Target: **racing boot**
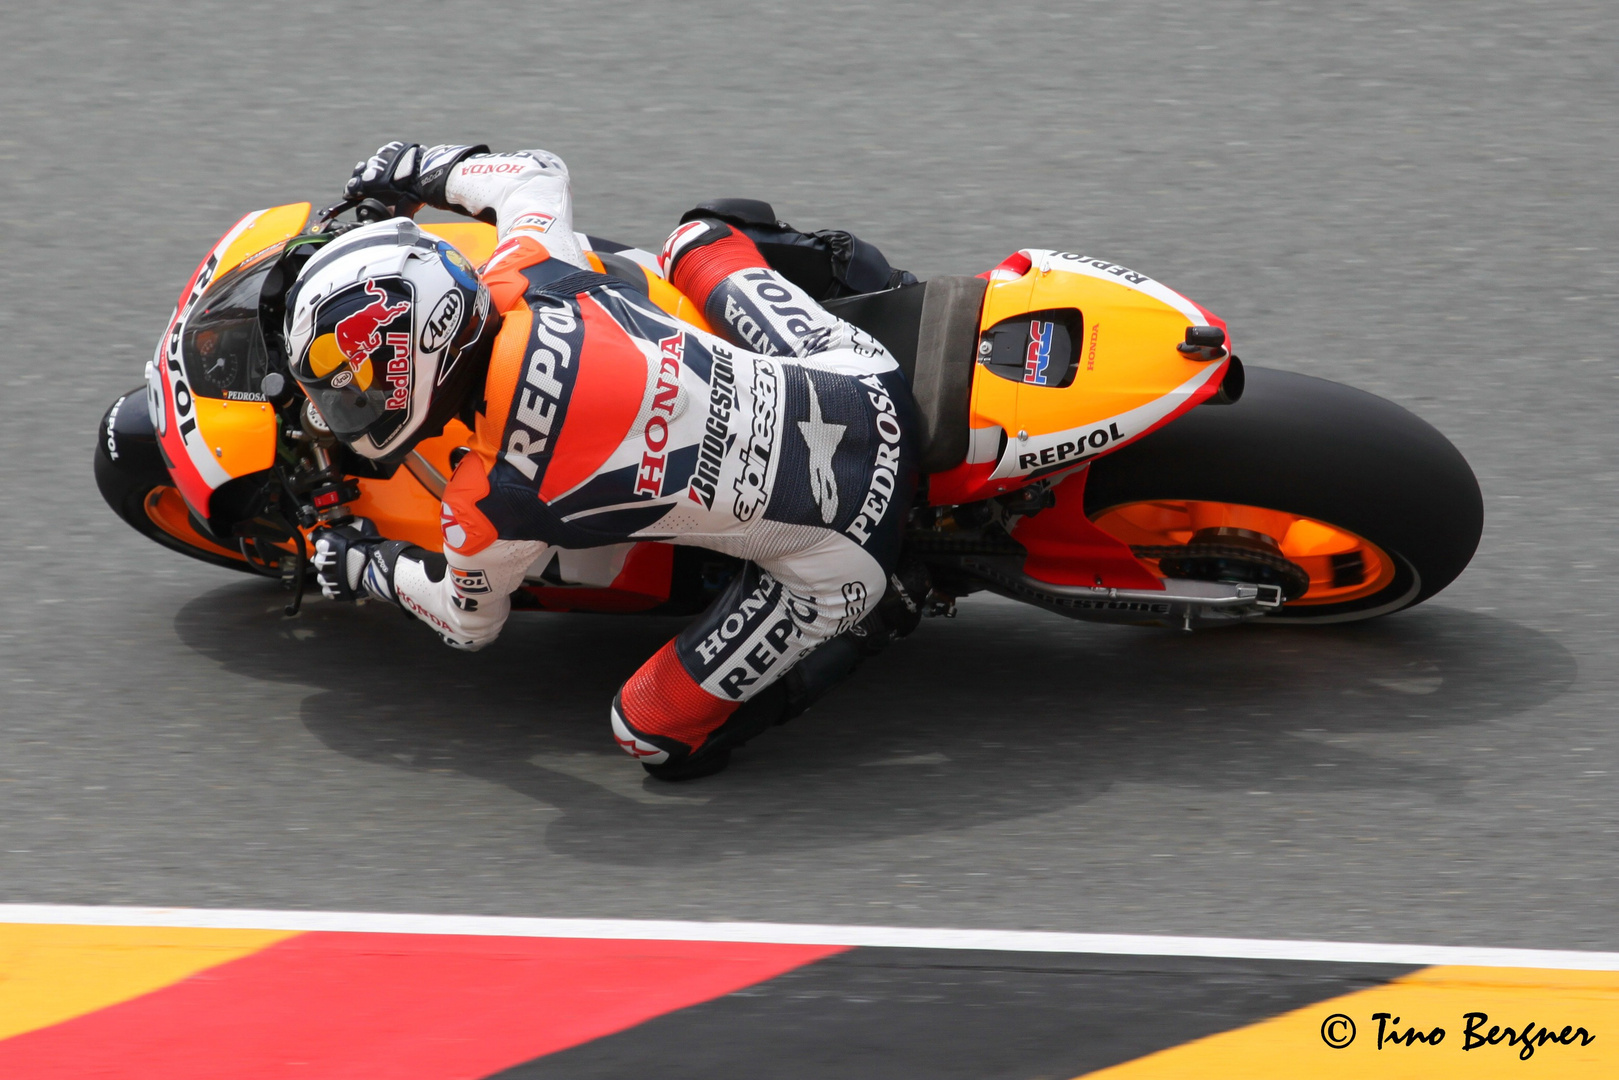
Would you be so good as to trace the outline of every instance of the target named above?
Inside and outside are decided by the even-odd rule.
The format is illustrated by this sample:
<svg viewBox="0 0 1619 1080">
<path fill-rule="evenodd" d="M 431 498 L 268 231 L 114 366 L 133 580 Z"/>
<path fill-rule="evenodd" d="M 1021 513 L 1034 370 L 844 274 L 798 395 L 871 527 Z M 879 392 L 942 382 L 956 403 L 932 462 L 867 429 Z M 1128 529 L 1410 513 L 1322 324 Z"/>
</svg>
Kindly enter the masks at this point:
<svg viewBox="0 0 1619 1080">
<path fill-rule="evenodd" d="M 788 674 L 746 701 L 695 751 L 670 753 L 668 759 L 658 762 L 642 757 L 643 769 L 654 778 L 670 781 L 694 779 L 719 772 L 728 766 L 732 750 L 741 748 L 770 727 L 780 725 L 804 713 L 830 689 L 850 676 L 867 654 L 876 635 L 859 638 L 852 632 L 834 638 L 803 657 Z M 654 745 L 664 746 L 675 741 L 661 738 Z M 615 734 L 622 714 L 615 713 Z M 619 744 L 628 749 L 621 735 Z"/>
<path fill-rule="evenodd" d="M 638 725 L 629 718 L 632 711 L 625 704 L 625 686 L 615 694 L 611 709 L 611 723 L 614 739 L 622 750 L 639 761 L 649 773 L 663 779 L 676 780 L 693 779 L 722 771 L 729 763 L 729 748 L 721 749 L 712 738 L 699 735 L 696 746 L 670 734 L 653 732 L 644 724 Z"/>
<path fill-rule="evenodd" d="M 625 718 L 621 690 L 614 700 L 612 719 L 615 739 L 625 751 L 640 760 L 644 770 L 654 778 L 666 781 L 685 781 L 713 775 L 728 767 L 733 751 L 770 727 L 784 723 L 797 712 L 791 711 L 791 672 L 788 677 L 767 687 L 735 710 L 722 726 L 711 734 L 695 749 L 676 739 L 639 730 Z"/>
<path fill-rule="evenodd" d="M 705 218 L 726 222 L 751 239 L 770 267 L 821 301 L 916 284 L 918 279 L 910 272 L 892 267 L 879 249 L 844 230 L 827 230 L 805 233 L 778 219 L 771 205 L 757 199 L 725 198 L 706 201 L 686 212 L 680 220 L 682 224 Z"/>
<path fill-rule="evenodd" d="M 920 600 L 931 588 L 925 565 L 907 560 L 892 574 L 883 599 L 859 624 L 804 655 L 786 674 L 725 715 L 724 706 L 690 685 L 687 695 L 678 689 L 691 681 L 676 669 L 672 642 L 615 694 L 612 710 L 613 737 L 622 749 L 639 760 L 647 774 L 664 781 L 691 780 L 715 774 L 728 767 L 732 752 L 771 727 L 801 715 L 833 687 L 847 679 L 866 657 L 872 656 L 915 629 L 920 620 Z M 667 706 L 674 698 L 689 706 L 678 719 L 667 715 L 659 719 L 659 705 Z M 625 691 L 635 700 L 626 708 Z M 650 730 L 654 723 L 665 730 Z"/>
</svg>

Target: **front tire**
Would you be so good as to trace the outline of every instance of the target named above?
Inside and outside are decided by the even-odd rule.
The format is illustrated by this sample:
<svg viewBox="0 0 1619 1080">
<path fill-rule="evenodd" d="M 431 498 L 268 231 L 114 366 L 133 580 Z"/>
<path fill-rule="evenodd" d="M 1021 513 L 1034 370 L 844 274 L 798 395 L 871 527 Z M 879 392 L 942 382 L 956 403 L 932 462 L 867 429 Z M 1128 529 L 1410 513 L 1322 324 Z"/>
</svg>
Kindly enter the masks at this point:
<svg viewBox="0 0 1619 1080">
<path fill-rule="evenodd" d="M 93 465 L 97 486 L 108 505 L 135 530 L 163 546 L 209 564 L 250 573 L 255 572 L 244 557 L 203 535 L 192 521 L 162 459 L 146 405 L 144 388 L 137 388 L 117 399 L 104 415 L 99 426 Z"/>
<path fill-rule="evenodd" d="M 1459 452 L 1440 432 L 1407 410 L 1368 393 L 1322 379 L 1250 366 L 1242 398 L 1232 405 L 1200 407 L 1140 441 L 1092 463 L 1086 487 L 1086 516 L 1128 543 L 1141 544 L 1143 537 L 1130 522 L 1149 520 L 1153 509 L 1164 522 L 1189 508 L 1205 514 L 1225 503 L 1240 524 L 1244 513 L 1263 522 L 1267 511 L 1310 521 L 1309 529 L 1335 530 L 1364 546 L 1352 556 L 1372 566 L 1363 587 L 1317 588 L 1268 617 L 1272 620 L 1317 623 L 1358 621 L 1416 605 L 1439 592 L 1460 574 L 1475 552 L 1482 529 L 1482 499 L 1475 476 Z"/>
</svg>

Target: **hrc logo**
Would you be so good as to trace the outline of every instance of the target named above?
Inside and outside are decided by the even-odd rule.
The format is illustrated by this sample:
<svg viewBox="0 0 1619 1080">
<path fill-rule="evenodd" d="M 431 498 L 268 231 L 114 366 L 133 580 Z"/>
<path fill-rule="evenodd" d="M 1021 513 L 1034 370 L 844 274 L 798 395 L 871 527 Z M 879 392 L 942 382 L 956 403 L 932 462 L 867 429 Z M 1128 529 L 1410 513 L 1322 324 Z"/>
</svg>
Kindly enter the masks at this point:
<svg viewBox="0 0 1619 1080">
<path fill-rule="evenodd" d="M 1054 326 L 1053 322 L 1035 320 L 1030 323 L 1029 333 L 1030 337 L 1025 360 L 1023 382 L 1027 384 L 1044 386 L 1048 384 L 1047 371 L 1050 360 Z"/>
</svg>

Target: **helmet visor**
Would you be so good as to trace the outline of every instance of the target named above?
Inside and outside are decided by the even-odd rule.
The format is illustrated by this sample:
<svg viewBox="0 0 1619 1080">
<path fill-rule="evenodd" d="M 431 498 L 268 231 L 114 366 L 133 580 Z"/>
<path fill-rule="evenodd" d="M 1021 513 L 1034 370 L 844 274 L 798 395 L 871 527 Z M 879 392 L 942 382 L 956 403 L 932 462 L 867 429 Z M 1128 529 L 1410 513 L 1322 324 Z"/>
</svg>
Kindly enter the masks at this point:
<svg viewBox="0 0 1619 1080">
<path fill-rule="evenodd" d="M 394 422 L 389 425 L 390 414 L 385 405 L 388 391 L 375 388 L 361 389 L 352 382 L 340 388 L 322 384 L 304 388 L 335 437 L 347 444 L 368 436 L 378 443 L 386 442 L 386 436 L 403 423 L 404 413 L 395 411 L 392 415 Z"/>
</svg>

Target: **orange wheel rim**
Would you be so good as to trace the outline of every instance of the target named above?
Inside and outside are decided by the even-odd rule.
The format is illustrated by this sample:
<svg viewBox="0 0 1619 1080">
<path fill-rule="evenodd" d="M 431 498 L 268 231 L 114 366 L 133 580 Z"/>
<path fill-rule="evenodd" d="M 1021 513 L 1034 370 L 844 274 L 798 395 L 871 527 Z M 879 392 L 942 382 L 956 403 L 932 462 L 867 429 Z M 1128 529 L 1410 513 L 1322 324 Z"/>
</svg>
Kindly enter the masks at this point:
<svg viewBox="0 0 1619 1080">
<path fill-rule="evenodd" d="M 1208 528 L 1233 528 L 1258 533 L 1274 540 L 1286 558 L 1302 567 L 1310 577 L 1309 589 L 1286 606 L 1301 606 L 1342 603 L 1378 593 L 1392 582 L 1397 568 L 1392 558 L 1380 548 L 1348 530 L 1305 516 L 1241 504 L 1190 500 L 1151 500 L 1112 507 L 1095 518 L 1093 524 L 1120 541 L 1131 546 L 1185 545 L 1196 531 Z M 1156 560 L 1143 560 L 1155 566 Z"/>
</svg>

